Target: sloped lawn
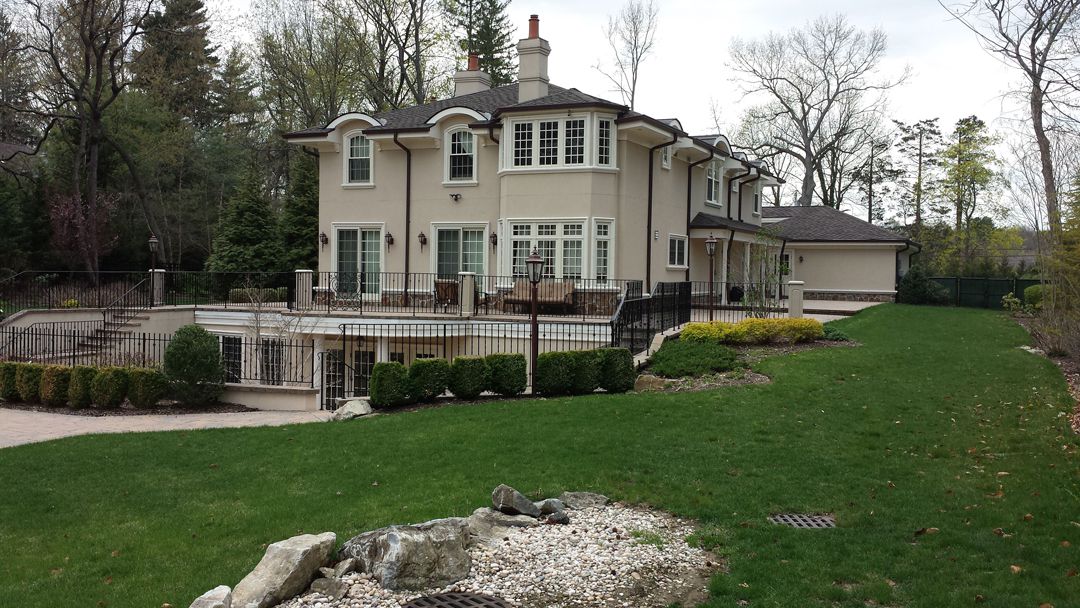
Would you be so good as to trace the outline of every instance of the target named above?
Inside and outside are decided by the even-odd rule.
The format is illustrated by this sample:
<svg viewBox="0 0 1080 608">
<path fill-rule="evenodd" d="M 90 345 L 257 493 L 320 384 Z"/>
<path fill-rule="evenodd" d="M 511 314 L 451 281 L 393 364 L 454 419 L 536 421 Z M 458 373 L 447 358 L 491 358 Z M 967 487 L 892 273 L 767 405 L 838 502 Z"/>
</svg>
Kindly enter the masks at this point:
<svg viewBox="0 0 1080 608">
<path fill-rule="evenodd" d="M 265 544 L 302 532 L 336 531 L 340 537 L 383 525 L 468 513 L 487 501 L 491 488 L 502 482 L 550 496 L 566 489 L 599 491 L 623 500 L 652 504 L 702 521 L 717 552 L 727 557 L 731 573 L 714 577 L 712 606 L 851 606 L 883 605 L 900 607 L 1077 605 L 1080 586 L 1080 460 L 1064 414 L 1070 409 L 1063 379 L 1051 363 L 1015 348 L 1029 339 L 1007 316 L 984 311 L 880 306 L 842 323 L 861 347 L 816 350 L 762 361 L 754 368 L 773 377 L 774 383 L 695 393 L 606 396 L 440 408 L 339 424 L 75 438 L 0 451 L 0 606 L 186 607 L 194 596 L 220 583 L 233 584 L 258 561 Z M 839 529 L 798 531 L 765 523 L 770 512 L 835 512 Z"/>
</svg>

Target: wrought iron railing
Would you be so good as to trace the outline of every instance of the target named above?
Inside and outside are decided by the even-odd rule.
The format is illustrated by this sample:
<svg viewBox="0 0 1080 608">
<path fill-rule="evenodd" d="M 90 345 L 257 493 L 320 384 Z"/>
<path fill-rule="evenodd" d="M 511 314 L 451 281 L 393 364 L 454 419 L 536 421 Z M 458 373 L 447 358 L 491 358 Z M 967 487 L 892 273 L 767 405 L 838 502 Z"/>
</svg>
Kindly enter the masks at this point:
<svg viewBox="0 0 1080 608">
<path fill-rule="evenodd" d="M 748 317 L 762 318 L 782 316 L 787 312 L 786 293 L 786 286 L 781 283 L 747 282 L 718 282 L 696 281 L 692 283 L 692 321 L 716 321 L 735 322 Z"/>
<path fill-rule="evenodd" d="M 656 335 L 691 321 L 691 283 L 686 282 L 678 283 L 657 283 L 652 292 L 647 296 L 626 299 L 621 304 L 610 322 L 613 346 L 628 348 L 634 354 L 647 351 Z"/>
</svg>

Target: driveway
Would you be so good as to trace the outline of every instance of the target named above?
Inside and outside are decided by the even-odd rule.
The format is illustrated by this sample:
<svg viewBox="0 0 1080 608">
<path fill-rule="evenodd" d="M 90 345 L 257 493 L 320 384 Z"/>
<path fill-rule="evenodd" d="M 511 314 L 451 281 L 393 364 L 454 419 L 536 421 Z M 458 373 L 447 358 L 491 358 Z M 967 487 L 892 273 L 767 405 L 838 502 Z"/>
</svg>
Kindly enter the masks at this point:
<svg viewBox="0 0 1080 608">
<path fill-rule="evenodd" d="M 283 412 L 269 411 L 203 414 L 115 416 L 93 417 L 7 409 L 0 407 L 0 448 L 45 441 L 64 437 L 89 434 L 137 432 L 268 426 L 327 421 L 332 413 L 326 411 L 306 412 Z"/>
</svg>

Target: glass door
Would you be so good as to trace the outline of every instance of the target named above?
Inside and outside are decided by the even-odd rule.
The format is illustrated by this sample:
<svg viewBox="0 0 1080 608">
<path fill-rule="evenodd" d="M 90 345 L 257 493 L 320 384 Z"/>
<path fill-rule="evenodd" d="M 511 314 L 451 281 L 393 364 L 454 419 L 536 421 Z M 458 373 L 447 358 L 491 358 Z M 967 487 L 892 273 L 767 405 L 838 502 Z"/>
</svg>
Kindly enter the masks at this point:
<svg viewBox="0 0 1080 608">
<path fill-rule="evenodd" d="M 337 276 L 337 294 L 375 295 L 380 293 L 381 252 L 381 231 L 377 229 L 361 229 L 352 228 L 337 230 L 337 258 L 336 262 Z"/>
</svg>

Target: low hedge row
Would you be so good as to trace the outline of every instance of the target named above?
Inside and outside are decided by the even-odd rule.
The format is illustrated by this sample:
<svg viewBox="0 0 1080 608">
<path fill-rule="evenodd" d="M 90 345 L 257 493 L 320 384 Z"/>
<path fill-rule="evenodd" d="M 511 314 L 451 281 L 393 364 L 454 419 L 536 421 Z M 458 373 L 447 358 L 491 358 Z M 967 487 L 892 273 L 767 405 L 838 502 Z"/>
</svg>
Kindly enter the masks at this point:
<svg viewBox="0 0 1080 608">
<path fill-rule="evenodd" d="M 677 339 L 665 341 L 657 352 L 650 357 L 649 368 L 656 375 L 667 378 L 697 377 L 710 373 L 728 371 L 735 368 L 737 361 L 737 355 L 731 348 L 714 341 Z"/>
<path fill-rule="evenodd" d="M 536 393 L 549 396 L 590 394 L 600 389 L 610 393 L 620 393 L 632 390 L 636 376 L 632 355 L 627 348 L 602 348 L 594 350 L 543 353 L 538 356 L 534 388 Z"/>
<path fill-rule="evenodd" d="M 720 322 L 716 321 L 712 322 L 690 323 L 683 329 L 680 338 L 687 341 L 709 341 L 730 344 L 749 344 L 794 343 L 810 341 L 822 338 L 825 333 L 822 324 L 817 320 L 802 318 L 747 318 L 736 323 Z"/>
<path fill-rule="evenodd" d="M 98 368 L 82 366 L 72 368 L 56 365 L 46 365 L 27 363 L 0 362 L 0 398 L 7 401 L 21 401 L 27 403 L 39 403 L 52 407 L 68 406 L 78 409 L 90 407 L 107 408 L 116 408 L 127 399 L 136 407 L 151 408 L 167 395 L 169 384 L 163 373 L 155 369 L 111 367 Z"/>
</svg>

